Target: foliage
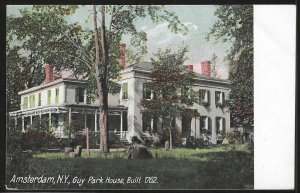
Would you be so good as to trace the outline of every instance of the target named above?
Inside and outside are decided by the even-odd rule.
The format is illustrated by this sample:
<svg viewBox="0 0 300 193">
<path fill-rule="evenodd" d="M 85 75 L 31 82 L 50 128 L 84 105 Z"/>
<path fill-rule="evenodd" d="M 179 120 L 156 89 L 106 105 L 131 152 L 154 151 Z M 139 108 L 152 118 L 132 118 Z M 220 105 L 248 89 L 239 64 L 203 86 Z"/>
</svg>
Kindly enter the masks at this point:
<svg viewBox="0 0 300 193">
<path fill-rule="evenodd" d="M 211 58 L 211 62 L 212 66 L 211 72 L 213 77 L 220 78 L 219 74 L 218 76 L 217 61 L 218 59 L 216 54 L 214 52 Z"/>
<path fill-rule="evenodd" d="M 71 35 L 78 26 L 69 26 L 64 19 L 64 16 L 74 13 L 75 6 L 33 6 L 32 10 L 27 8 L 20 10 L 20 16 L 15 16 L 11 15 L 7 17 L 6 24 L 6 32 L 7 36 L 6 41 L 6 54 L 7 58 L 6 62 L 7 70 L 7 85 L 8 111 L 18 110 L 19 108 L 20 100 L 17 94 L 20 91 L 41 84 L 44 78 L 44 63 L 49 63 L 55 66 L 58 70 L 61 68 L 60 64 L 69 65 L 75 61 L 67 55 L 75 55 L 77 51 L 73 49 L 68 41 L 62 37 L 62 31 Z"/>
<path fill-rule="evenodd" d="M 200 116 L 197 110 L 189 108 L 194 104 L 192 103 L 198 102 L 198 94 L 192 90 L 194 79 L 194 72 L 185 72 L 185 68 L 183 64 L 186 59 L 185 55 L 188 51 L 187 47 L 184 47 L 173 53 L 170 49 L 166 49 L 165 51 L 161 50 L 155 55 L 157 59 L 152 59 L 153 70 L 150 74 L 151 82 L 146 83 L 146 87 L 152 90 L 155 96 L 152 100 L 147 100 L 143 99 L 140 104 L 144 112 L 148 112 L 156 115 L 162 118 L 165 125 L 169 129 L 170 135 L 170 146 L 172 149 L 172 134 L 171 130 L 175 129 L 172 125 L 173 119 L 174 121 L 174 116 L 179 115 L 182 113 L 191 117 L 196 116 Z"/>
<path fill-rule="evenodd" d="M 23 150 L 33 150 L 33 151 L 50 148 L 55 148 L 59 147 L 58 140 L 54 135 L 48 132 L 41 131 L 36 129 L 31 129 L 24 133 L 22 133 L 21 140 L 21 145 Z"/>
<path fill-rule="evenodd" d="M 254 105 L 253 100 L 253 5 L 222 5 L 217 7 L 215 14 L 218 19 L 211 29 L 210 33 L 208 35 L 207 39 L 214 37 L 218 40 L 222 40 L 224 42 L 231 42 L 232 46 L 226 58 L 228 61 L 230 69 L 229 75 L 229 79 L 231 82 L 231 90 L 228 102 L 227 100 L 225 105 L 229 107 L 231 114 L 231 122 L 233 126 L 249 126 L 253 125 L 254 119 L 253 109 Z"/>
<path fill-rule="evenodd" d="M 109 139 L 110 143 L 109 143 L 111 148 L 115 148 L 122 147 L 123 145 L 120 139 L 120 136 L 119 136 L 114 133 L 110 132 L 109 135 Z"/>
<path fill-rule="evenodd" d="M 148 5 L 112 5 L 92 6 L 93 10 L 94 30 L 84 27 L 78 23 L 67 23 L 66 18 L 74 13 L 79 7 L 74 5 L 46 6 L 35 5 L 32 9 L 22 9 L 19 17 L 9 16 L 7 20 L 7 57 L 10 53 L 13 54 L 7 64 L 8 68 L 12 68 L 14 64 L 19 64 L 8 73 L 9 83 L 13 88 L 8 87 L 7 93 L 11 99 L 13 107 L 8 110 L 16 110 L 19 103 L 18 99 L 15 94 L 18 91 L 34 86 L 38 85 L 42 82 L 43 64 L 48 63 L 53 64 L 58 72 L 61 69 L 70 69 L 73 71 L 75 78 L 82 78 L 88 81 L 89 89 L 89 97 L 99 97 L 100 105 L 100 130 L 102 131 L 101 142 L 106 146 L 102 150 L 108 152 L 108 133 L 107 128 L 109 128 L 107 119 L 108 115 L 108 92 L 114 93 L 118 92 L 118 86 L 111 81 L 118 78 L 120 70 L 118 59 L 120 58 L 119 47 L 119 43 L 124 35 L 129 35 L 131 38 L 131 44 L 138 52 L 137 56 L 145 54 L 147 51 L 146 46 L 147 36 L 144 31 L 140 31 L 136 28 L 135 23 L 138 19 L 148 17 L 155 23 L 167 21 L 172 32 L 187 32 L 187 27 L 179 21 L 179 19 L 173 12 L 169 11 L 162 6 Z M 20 85 L 15 84 L 16 80 L 15 74 L 19 74 L 25 72 Z M 100 15 L 102 21 L 100 27 L 98 27 L 98 15 Z M 20 58 L 23 63 L 18 63 Z"/>
<path fill-rule="evenodd" d="M 188 148 L 202 148 L 207 147 L 207 146 L 202 138 L 200 138 L 198 139 L 193 136 L 189 136 L 187 137 L 186 146 Z"/>
</svg>

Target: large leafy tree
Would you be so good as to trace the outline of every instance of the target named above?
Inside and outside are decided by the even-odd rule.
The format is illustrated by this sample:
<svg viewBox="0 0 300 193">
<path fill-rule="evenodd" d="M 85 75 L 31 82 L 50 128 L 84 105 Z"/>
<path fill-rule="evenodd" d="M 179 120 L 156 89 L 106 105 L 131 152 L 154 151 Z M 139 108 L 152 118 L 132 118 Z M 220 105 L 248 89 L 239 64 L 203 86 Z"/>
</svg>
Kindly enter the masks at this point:
<svg viewBox="0 0 300 193">
<path fill-rule="evenodd" d="M 153 69 L 150 74 L 151 82 L 147 83 L 145 86 L 153 92 L 155 97 L 152 100 L 144 99 L 140 102 L 140 106 L 142 107 L 143 111 L 157 116 L 163 119 L 164 125 L 168 128 L 169 132 L 170 140 L 170 149 L 172 149 L 172 134 L 175 129 L 172 123 L 176 115 L 180 115 L 183 114 L 192 117 L 200 115 L 196 110 L 191 108 L 192 104 L 198 101 L 199 98 L 197 92 L 193 91 L 193 89 L 195 77 L 193 72 L 186 72 L 185 69 L 186 68 L 183 64 L 186 59 L 185 54 L 188 52 L 187 47 L 184 47 L 177 52 L 173 52 L 169 49 L 159 51 L 152 60 Z"/>
<path fill-rule="evenodd" d="M 129 5 L 111 6 L 105 5 L 99 6 L 93 5 L 93 13 L 95 52 L 94 62 L 89 63 L 89 60 L 84 64 L 89 68 L 96 83 L 100 102 L 100 115 L 99 119 L 100 123 L 100 152 L 109 152 L 108 135 L 108 84 L 111 77 L 109 75 L 109 67 L 116 63 L 115 53 L 112 45 L 116 40 L 120 41 L 123 35 L 127 35 L 131 36 L 131 44 L 139 49 L 142 53 L 146 53 L 146 44 L 147 38 L 146 33 L 142 31 L 138 31 L 134 23 L 137 19 L 150 17 L 153 22 L 168 21 L 171 31 L 175 32 L 187 30 L 186 26 L 180 23 L 177 16 L 172 12 L 167 11 L 161 6 L 151 6 L 139 5 L 135 6 Z M 98 28 L 98 20 L 100 17 L 100 24 Z"/>
<path fill-rule="evenodd" d="M 17 94 L 18 91 L 41 84 L 44 79 L 44 64 L 46 63 L 53 64 L 59 71 L 62 63 L 66 66 L 72 66 L 74 59 L 67 56 L 71 55 L 76 55 L 77 50 L 72 48 L 72 44 L 61 35 L 61 31 L 63 31 L 72 37 L 78 27 L 75 25 L 68 25 L 64 18 L 66 16 L 74 13 L 76 6 L 47 6 L 43 7 L 39 6 L 33 6 L 32 10 L 26 9 L 20 10 L 20 16 L 7 16 L 6 31 L 7 36 L 6 43 L 6 48 L 7 84 L 7 91 L 8 111 L 16 110 L 19 109 L 20 100 Z"/>
<path fill-rule="evenodd" d="M 171 32 L 187 32 L 187 27 L 181 23 L 176 15 L 172 12 L 167 10 L 162 6 L 138 5 L 107 5 L 97 6 L 92 6 L 93 24 L 90 28 L 85 28 L 78 23 L 70 24 L 66 22 L 66 16 L 73 14 L 79 6 L 33 6 L 32 10 L 21 10 L 21 17 L 14 17 L 8 18 L 7 25 L 9 40 L 11 41 L 16 39 L 22 43 L 22 49 L 24 49 L 29 53 L 35 53 L 36 59 L 27 62 L 27 67 L 18 69 L 22 70 L 27 69 L 32 69 L 29 74 L 33 72 L 32 65 L 41 64 L 35 69 L 41 69 L 43 63 L 49 63 L 53 65 L 58 69 L 71 69 L 79 77 L 87 79 L 90 83 L 90 95 L 100 99 L 100 114 L 99 118 L 100 132 L 100 152 L 109 152 L 108 135 L 108 92 L 117 92 L 117 86 L 111 81 L 119 76 L 120 68 L 118 63 L 119 55 L 119 44 L 123 36 L 127 35 L 131 37 L 131 43 L 141 54 L 145 54 L 147 50 L 146 46 L 147 36 L 144 31 L 140 31 L 136 28 L 135 23 L 138 19 L 148 17 L 154 22 L 168 21 Z M 41 83 L 41 79 L 32 85 L 25 85 L 24 88 Z M 40 70 L 38 74 L 43 72 Z"/>
<path fill-rule="evenodd" d="M 244 127 L 253 125 L 254 121 L 253 84 L 253 5 L 223 5 L 221 6 L 217 6 L 215 13 L 218 19 L 211 29 L 207 39 L 214 37 L 217 40 L 221 40 L 232 44 L 226 59 L 228 61 L 230 69 L 229 74 L 229 79 L 231 82 L 231 91 L 229 97 L 229 99 L 226 104 L 230 108 L 231 116 L 231 122 L 232 126 L 242 126 Z"/>
</svg>

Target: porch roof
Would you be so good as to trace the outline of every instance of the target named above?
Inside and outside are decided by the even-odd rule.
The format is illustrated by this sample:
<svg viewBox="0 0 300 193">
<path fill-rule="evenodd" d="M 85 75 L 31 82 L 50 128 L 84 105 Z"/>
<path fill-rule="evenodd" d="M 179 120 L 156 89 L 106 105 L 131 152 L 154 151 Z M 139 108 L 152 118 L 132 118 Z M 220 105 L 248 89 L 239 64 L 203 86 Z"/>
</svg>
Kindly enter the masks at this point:
<svg viewBox="0 0 300 193">
<path fill-rule="evenodd" d="M 21 117 L 34 116 L 42 114 L 53 113 L 68 113 L 70 109 L 72 113 L 94 114 L 97 112 L 97 115 L 100 111 L 99 110 L 99 105 L 76 104 L 75 104 L 62 104 L 64 105 L 47 106 L 43 107 L 39 107 L 31 109 L 21 110 L 10 112 L 9 111 L 9 116 L 12 117 Z M 128 108 L 124 106 L 108 106 L 109 114 L 113 114 L 125 111 L 127 111 Z"/>
</svg>

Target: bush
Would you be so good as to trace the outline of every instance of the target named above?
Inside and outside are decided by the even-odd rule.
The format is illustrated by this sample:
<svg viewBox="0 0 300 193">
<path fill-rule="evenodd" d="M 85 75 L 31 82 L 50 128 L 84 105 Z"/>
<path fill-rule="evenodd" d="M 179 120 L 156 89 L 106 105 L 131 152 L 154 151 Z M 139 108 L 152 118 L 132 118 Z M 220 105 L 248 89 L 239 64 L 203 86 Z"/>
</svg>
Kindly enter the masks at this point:
<svg viewBox="0 0 300 193">
<path fill-rule="evenodd" d="M 152 145 L 158 147 L 163 147 L 165 146 L 165 142 L 170 140 L 169 130 L 165 128 L 163 130 L 159 132 L 156 138 L 157 139 L 153 141 Z M 181 132 L 180 132 L 176 129 L 177 130 L 172 130 L 172 142 L 173 146 L 177 147 L 181 147 L 183 142 L 181 134 Z M 160 140 L 157 140 L 158 139 Z"/>
<path fill-rule="evenodd" d="M 123 145 L 121 141 L 119 136 L 112 132 L 110 132 L 109 135 L 109 142 L 110 148 L 113 148 L 122 147 Z"/>
<path fill-rule="evenodd" d="M 186 147 L 189 148 L 200 148 L 207 147 L 207 146 L 204 141 L 204 140 L 200 138 L 201 139 L 198 139 L 193 136 L 189 136 L 188 138 L 187 136 L 187 140 Z"/>
<path fill-rule="evenodd" d="M 238 131 L 236 131 L 227 133 L 224 135 L 223 136 L 224 140 L 226 138 L 230 144 L 242 144 L 243 142 L 243 135 L 240 135 L 242 134 Z"/>
<path fill-rule="evenodd" d="M 59 148 L 59 146 L 58 139 L 51 133 L 43 131 L 40 131 L 36 129 L 31 129 L 21 135 L 21 145 L 23 150 L 25 150 L 29 149 L 34 151 L 47 148 Z"/>
</svg>

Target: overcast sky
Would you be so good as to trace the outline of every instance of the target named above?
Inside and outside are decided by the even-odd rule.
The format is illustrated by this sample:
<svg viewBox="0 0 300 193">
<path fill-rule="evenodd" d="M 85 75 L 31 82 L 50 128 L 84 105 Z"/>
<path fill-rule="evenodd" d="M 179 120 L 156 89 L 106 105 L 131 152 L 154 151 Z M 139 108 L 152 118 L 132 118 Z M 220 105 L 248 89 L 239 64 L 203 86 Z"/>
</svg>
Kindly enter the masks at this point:
<svg viewBox="0 0 300 193">
<path fill-rule="evenodd" d="M 176 34 L 171 32 L 168 28 L 166 22 L 157 24 L 153 24 L 150 19 L 142 19 L 137 21 L 136 24 L 137 28 L 146 32 L 148 40 L 147 44 L 148 48 L 148 54 L 143 60 L 149 61 L 153 54 L 157 52 L 158 48 L 165 48 L 170 47 L 175 50 L 183 44 L 188 45 L 189 47 L 188 59 L 185 64 L 194 64 L 194 71 L 201 73 L 200 66 L 201 61 L 212 59 L 211 58 L 214 53 L 218 56 L 217 64 L 218 72 L 221 78 L 227 79 L 228 75 L 228 68 L 224 58 L 226 56 L 226 52 L 229 48 L 229 44 L 221 43 L 216 43 L 212 41 L 207 42 L 205 38 L 210 29 L 217 19 L 214 15 L 215 6 L 211 5 L 167 5 L 167 9 L 174 11 L 178 16 L 181 22 L 188 26 L 189 30 L 188 35 Z M 91 6 L 85 6 L 84 8 L 80 8 L 73 16 L 69 18 L 70 23 L 78 21 L 87 27 L 92 26 L 91 19 L 86 23 L 85 23 L 91 12 Z M 13 6 L 7 6 L 7 15 L 11 14 L 18 15 L 18 10 L 23 8 L 26 6 L 19 6 L 15 5 Z M 129 44 L 128 38 L 124 37 L 124 41 L 128 46 Z"/>
</svg>

